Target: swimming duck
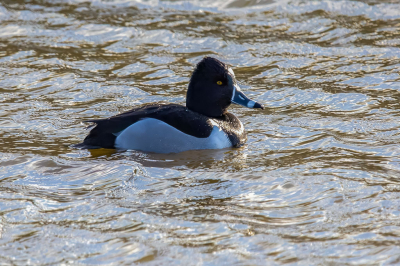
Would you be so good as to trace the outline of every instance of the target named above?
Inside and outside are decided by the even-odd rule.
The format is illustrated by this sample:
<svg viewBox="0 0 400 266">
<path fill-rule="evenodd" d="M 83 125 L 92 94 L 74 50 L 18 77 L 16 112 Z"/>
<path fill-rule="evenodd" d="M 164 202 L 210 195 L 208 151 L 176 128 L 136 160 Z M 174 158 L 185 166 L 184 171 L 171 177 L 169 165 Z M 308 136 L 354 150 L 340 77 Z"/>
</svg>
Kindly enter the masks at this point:
<svg viewBox="0 0 400 266">
<path fill-rule="evenodd" d="M 205 149 L 220 149 L 230 147 L 239 147 L 244 144 L 247 138 L 244 128 L 240 120 L 226 110 L 232 102 L 249 108 L 264 108 L 261 104 L 251 100 L 241 91 L 232 69 L 221 61 L 211 57 L 205 57 L 196 65 L 190 80 L 186 97 L 186 105 L 152 103 L 143 105 L 109 118 L 85 121 L 95 123 L 94 127 L 82 143 L 75 145 L 75 147 L 91 149 L 96 148 L 108 148 L 128 150 L 128 149 L 159 153 L 175 153 L 188 150 Z"/>
</svg>

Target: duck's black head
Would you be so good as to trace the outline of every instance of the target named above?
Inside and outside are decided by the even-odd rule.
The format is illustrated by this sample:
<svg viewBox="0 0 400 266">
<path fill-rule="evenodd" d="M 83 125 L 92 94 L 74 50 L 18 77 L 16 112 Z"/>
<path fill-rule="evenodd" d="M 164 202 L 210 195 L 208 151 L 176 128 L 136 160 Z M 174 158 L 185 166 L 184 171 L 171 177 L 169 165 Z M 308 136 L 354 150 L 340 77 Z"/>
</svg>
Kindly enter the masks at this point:
<svg viewBox="0 0 400 266">
<path fill-rule="evenodd" d="M 191 110 L 210 117 L 218 117 L 227 112 L 227 109 L 232 102 L 251 108 L 264 108 L 260 104 L 249 99 L 240 91 L 240 88 L 237 84 L 234 73 L 231 68 L 217 59 L 210 57 L 204 57 L 197 65 L 190 80 L 186 100 L 186 106 Z"/>
</svg>

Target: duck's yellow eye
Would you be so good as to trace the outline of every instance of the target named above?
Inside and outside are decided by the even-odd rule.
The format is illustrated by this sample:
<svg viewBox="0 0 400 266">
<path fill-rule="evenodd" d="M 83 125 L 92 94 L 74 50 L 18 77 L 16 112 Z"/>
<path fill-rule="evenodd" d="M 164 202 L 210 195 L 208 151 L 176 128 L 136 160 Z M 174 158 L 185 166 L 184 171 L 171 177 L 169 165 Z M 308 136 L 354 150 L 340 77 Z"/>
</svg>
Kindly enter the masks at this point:
<svg viewBox="0 0 400 266">
<path fill-rule="evenodd" d="M 217 81 L 218 86 L 219 85 L 222 85 L 223 84 L 222 81 Z"/>
</svg>

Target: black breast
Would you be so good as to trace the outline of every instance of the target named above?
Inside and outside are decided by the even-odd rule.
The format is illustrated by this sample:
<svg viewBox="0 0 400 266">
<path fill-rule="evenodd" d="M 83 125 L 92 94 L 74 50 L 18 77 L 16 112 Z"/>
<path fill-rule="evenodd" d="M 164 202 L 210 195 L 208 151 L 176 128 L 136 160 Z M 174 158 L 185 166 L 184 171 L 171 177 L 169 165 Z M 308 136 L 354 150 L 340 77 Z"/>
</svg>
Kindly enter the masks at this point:
<svg viewBox="0 0 400 266">
<path fill-rule="evenodd" d="M 228 136 L 231 142 L 233 147 L 239 147 L 243 145 L 246 141 L 247 140 L 247 136 L 243 126 L 239 119 L 234 115 L 230 113 L 227 113 L 222 116 L 217 118 L 212 118 L 213 121 L 219 125 L 219 127 L 223 129 L 224 131 Z"/>
</svg>

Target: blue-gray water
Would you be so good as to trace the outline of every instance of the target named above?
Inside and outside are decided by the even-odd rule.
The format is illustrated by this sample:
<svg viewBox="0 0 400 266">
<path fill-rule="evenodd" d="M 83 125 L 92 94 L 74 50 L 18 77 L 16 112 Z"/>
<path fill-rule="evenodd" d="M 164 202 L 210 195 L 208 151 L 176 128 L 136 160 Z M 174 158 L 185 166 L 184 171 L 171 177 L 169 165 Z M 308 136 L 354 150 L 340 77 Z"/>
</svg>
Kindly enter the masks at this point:
<svg viewBox="0 0 400 266">
<path fill-rule="evenodd" d="M 0 3 L 0 265 L 52 265 L 56 264 L 93 265 L 129 265 L 133 263 L 155 265 L 400 265 L 400 2 L 395 0 L 331 1 L 218 0 L 208 1 L 152 1 L 19 0 Z M 81 142 L 88 131 L 80 121 L 111 116 L 146 102 L 168 102 L 184 104 L 188 80 L 195 64 L 205 55 L 214 56 L 231 65 L 246 94 L 265 104 L 265 110 L 255 110 L 234 106 L 229 109 L 240 118 L 248 133 L 247 145 L 239 149 L 187 152 L 169 155 L 158 155 L 132 151 L 116 152 L 112 150 L 83 151 L 72 149 L 69 145 Z"/>
</svg>

